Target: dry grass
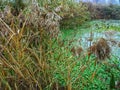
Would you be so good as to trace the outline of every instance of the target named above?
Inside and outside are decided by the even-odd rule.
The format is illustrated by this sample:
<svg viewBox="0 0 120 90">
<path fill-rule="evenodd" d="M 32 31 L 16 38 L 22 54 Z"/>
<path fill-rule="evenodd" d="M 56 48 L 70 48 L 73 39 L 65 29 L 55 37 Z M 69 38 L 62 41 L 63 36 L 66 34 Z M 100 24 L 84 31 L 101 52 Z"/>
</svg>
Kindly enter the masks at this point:
<svg viewBox="0 0 120 90">
<path fill-rule="evenodd" d="M 85 57 L 78 59 L 71 54 L 69 45 L 73 41 L 68 41 L 68 42 L 67 46 L 65 43 L 62 39 L 58 37 L 59 31 L 59 23 L 60 17 L 56 12 L 47 10 L 44 6 L 43 8 L 36 6 L 38 5 L 34 5 L 29 7 L 30 8 L 26 10 L 26 9 L 19 13 L 19 15 L 17 16 L 12 15 L 11 11 L 7 12 L 5 17 L 0 18 L 0 40 L 1 38 L 0 47 L 0 89 L 7 90 L 60 90 L 64 90 L 81 89 L 81 90 L 96 78 L 97 70 L 91 70 L 92 72 L 91 73 L 87 75 L 87 78 L 83 77 L 84 73 L 86 77 L 86 73 L 86 72 L 90 71 L 90 67 L 91 65 L 96 68 L 97 66 L 93 64 L 95 60 L 91 60 Z M 75 53 L 80 54 L 81 54 L 82 50 L 82 48 L 80 47 L 76 49 Z M 5 16 L 4 12 L 2 12 L 4 17 Z M 90 78 L 90 81 L 87 79 Z"/>
<path fill-rule="evenodd" d="M 0 36 L 1 40 L 0 45 L 0 65 L 1 69 L 0 78 L 1 83 L 0 84 L 1 89 L 5 89 L 9 90 L 13 89 L 18 90 L 24 89 L 25 90 L 29 88 L 31 90 L 41 90 L 54 81 L 51 81 L 53 77 L 51 75 L 52 72 L 50 71 L 52 67 L 50 67 L 49 62 L 52 52 L 54 55 L 54 53 L 51 47 L 54 43 L 52 39 L 48 38 L 51 37 L 57 37 L 58 35 L 59 27 L 58 29 L 59 24 L 58 21 L 60 17 L 56 17 L 57 14 L 53 12 L 50 12 L 46 13 L 45 10 L 41 10 L 40 7 L 37 7 L 33 9 L 34 6 L 33 6 L 30 8 L 31 12 L 29 13 L 24 14 L 25 11 L 19 12 L 21 13 L 17 16 L 12 15 L 12 14 L 9 8 L 5 9 L 2 13 L 4 17 L 0 18 L 0 32 L 1 32 Z M 41 16 L 45 13 L 45 17 Z M 56 16 L 53 18 L 51 17 Z M 57 33 L 54 32 L 56 31 Z"/>
<path fill-rule="evenodd" d="M 97 59 L 101 60 L 105 60 L 106 58 L 110 58 L 110 56 L 111 50 L 109 45 L 108 44 L 106 39 L 102 38 L 100 38 L 96 43 L 89 47 L 88 52 L 88 56 L 90 56 L 92 54 L 96 55 Z"/>
</svg>

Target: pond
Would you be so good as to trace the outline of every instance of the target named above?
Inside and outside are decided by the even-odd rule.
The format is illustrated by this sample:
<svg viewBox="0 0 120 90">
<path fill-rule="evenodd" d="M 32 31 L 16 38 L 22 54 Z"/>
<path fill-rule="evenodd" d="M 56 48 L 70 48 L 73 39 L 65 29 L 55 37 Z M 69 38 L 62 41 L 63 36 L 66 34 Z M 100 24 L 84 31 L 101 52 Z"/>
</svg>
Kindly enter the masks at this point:
<svg viewBox="0 0 120 90">
<path fill-rule="evenodd" d="M 105 38 L 107 41 L 111 49 L 111 54 L 115 56 L 119 59 L 120 57 L 120 20 L 96 20 L 88 22 L 82 26 L 78 27 L 77 29 L 69 30 L 63 30 L 63 35 L 64 39 L 69 39 L 67 40 L 75 39 L 75 43 L 74 41 L 72 45 L 76 47 L 80 46 L 86 50 L 95 42 L 99 40 L 101 38 Z M 91 41 L 88 39 L 90 38 L 94 39 Z"/>
<path fill-rule="evenodd" d="M 93 44 L 95 44 L 93 43 L 97 41 L 101 38 L 105 38 L 107 41 L 111 49 L 111 54 L 119 58 L 120 58 L 120 32 L 112 30 L 108 30 L 110 31 L 97 32 L 87 33 L 83 35 L 79 43 L 80 43 L 83 48 L 87 49 L 88 48 Z M 92 38 L 92 41 L 88 39 Z"/>
</svg>

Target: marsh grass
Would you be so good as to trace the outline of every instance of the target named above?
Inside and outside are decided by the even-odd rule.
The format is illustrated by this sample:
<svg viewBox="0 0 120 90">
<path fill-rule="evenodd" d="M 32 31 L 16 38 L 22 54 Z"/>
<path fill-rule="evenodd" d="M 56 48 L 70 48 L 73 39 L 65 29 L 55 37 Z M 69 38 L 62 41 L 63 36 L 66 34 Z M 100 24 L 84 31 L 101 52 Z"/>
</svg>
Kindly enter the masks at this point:
<svg viewBox="0 0 120 90">
<path fill-rule="evenodd" d="M 94 88 L 95 89 L 110 89 L 111 85 L 110 83 L 115 84 L 115 86 L 111 88 L 114 88 L 115 90 L 119 88 L 115 88 L 116 86 L 115 82 L 119 81 L 120 69 L 119 71 L 120 66 L 119 68 L 119 58 L 115 56 L 111 55 L 109 59 L 98 63 L 98 61 L 96 64 L 96 59 L 94 55 L 91 55 L 89 59 L 89 56 L 81 57 L 78 59 L 79 58 L 75 58 L 78 60 L 80 59 L 81 60 L 77 62 L 80 63 L 82 63 L 83 60 L 85 66 L 82 67 L 84 71 L 85 68 L 85 70 L 81 75 L 81 72 L 78 77 L 81 79 L 79 80 L 83 80 L 81 82 L 78 80 L 81 84 L 75 87 L 73 86 L 73 87 L 77 89 L 79 88 L 80 90 L 83 89 L 90 89 L 90 90 Z M 103 23 L 103 20 L 94 20 L 96 21 L 87 22 L 84 26 L 73 30 L 74 29 L 70 30 L 71 29 L 66 30 L 62 30 L 63 34 L 63 39 L 68 39 L 72 40 L 71 39 L 76 42 L 78 41 L 78 38 L 80 38 L 86 33 L 90 33 L 91 31 L 96 32 L 102 32 L 112 30 L 119 31 L 119 26 L 114 24 L 113 24 L 111 20 L 109 21 L 104 21 Z M 89 60 L 91 61 L 87 64 L 86 65 L 87 60 Z M 101 81 L 105 81 L 105 83 L 100 83 Z M 79 76 L 82 75 L 83 75 L 83 77 Z M 75 68 L 77 68 L 77 64 Z M 81 64 L 79 64 L 80 67 Z M 111 67 L 114 66 L 114 68 Z M 114 71 L 115 69 L 116 73 Z M 79 79 L 77 77 L 75 78 Z M 76 83 L 74 85 L 76 85 L 77 81 Z M 111 75 L 114 74 L 113 76 Z M 98 24 L 99 22 L 99 26 Z M 117 60 L 118 62 L 116 62 Z M 89 66 L 90 64 L 90 68 Z M 75 74 L 77 75 L 77 73 Z M 113 78 L 114 76 L 114 80 Z M 86 81 L 86 85 L 85 83 Z M 74 44 L 73 45 L 74 47 Z M 83 78 L 85 79 L 82 79 Z"/>
<path fill-rule="evenodd" d="M 83 34 L 83 32 L 78 32 L 79 29 L 74 29 L 77 31 L 75 32 L 71 31 L 67 33 L 66 31 L 65 33 L 66 35 L 56 35 L 57 34 L 50 30 L 55 30 L 56 30 L 56 24 L 52 23 L 55 22 L 54 18 L 50 18 L 46 17 L 46 19 L 44 16 L 48 15 L 47 11 L 44 7 L 43 12 L 39 7 L 35 8 L 31 7 L 32 8 L 30 11 L 27 9 L 24 11 L 19 13 L 20 15 L 14 17 L 13 15 L 8 12 L 8 16 L 4 18 L 0 18 L 0 40 L 1 38 L 0 45 L 0 89 L 7 90 L 82 90 L 105 89 L 109 89 L 110 87 L 110 83 L 114 82 L 118 80 L 119 82 L 119 67 L 118 62 L 119 64 L 118 58 L 112 57 L 111 60 L 107 60 L 104 62 L 100 62 L 96 63 L 95 57 L 91 55 L 90 57 L 87 55 L 79 57 L 73 56 L 71 52 L 71 48 L 74 46 L 71 43 L 77 39 L 74 39 L 76 34 Z M 56 37 L 55 38 L 51 37 L 52 32 Z M 86 25 L 87 29 L 88 30 L 90 25 Z M 69 36 L 69 39 L 65 39 L 67 35 Z M 49 23 L 45 24 L 45 21 L 49 21 Z M 59 21 L 59 18 L 57 18 L 57 21 Z M 21 22 L 21 21 L 18 20 L 22 20 L 22 25 Z M 55 29 L 53 28 L 55 24 Z M 112 78 L 114 77 L 115 79 Z"/>
<path fill-rule="evenodd" d="M 0 62 L 0 78 L 1 84 L 0 82 L 1 89 L 12 90 L 12 89 L 21 90 L 28 90 L 26 89 L 35 90 L 70 90 L 75 89 L 79 90 L 84 89 L 99 89 L 109 89 L 110 80 L 111 76 L 110 72 L 114 73 L 115 80 L 119 80 L 119 73 L 118 69 L 112 67 L 112 71 L 111 69 L 110 71 L 111 63 L 112 65 L 114 60 L 109 61 L 109 60 L 105 63 L 97 64 L 93 56 L 92 55 L 89 59 L 87 56 L 78 58 L 73 56 L 71 52 L 70 53 L 71 48 L 69 45 L 69 40 L 64 42 L 60 37 L 55 39 L 51 39 L 47 33 L 43 28 L 36 29 L 36 33 L 31 32 L 27 32 L 25 31 L 26 29 L 24 23 L 21 29 L 22 30 L 21 32 L 14 35 L 9 38 L 9 42 L 7 45 L 1 44 L 1 48 L 3 49 L 1 53 Z M 39 39 L 37 41 L 36 36 L 40 36 L 38 37 Z"/>
</svg>

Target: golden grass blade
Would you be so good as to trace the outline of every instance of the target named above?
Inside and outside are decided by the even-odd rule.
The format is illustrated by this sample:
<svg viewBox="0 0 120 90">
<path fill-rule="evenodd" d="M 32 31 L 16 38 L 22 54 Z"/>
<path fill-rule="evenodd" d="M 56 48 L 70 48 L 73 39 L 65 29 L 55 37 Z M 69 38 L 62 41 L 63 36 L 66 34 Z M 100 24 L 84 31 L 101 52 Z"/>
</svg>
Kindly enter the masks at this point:
<svg viewBox="0 0 120 90">
<path fill-rule="evenodd" d="M 6 50 L 9 56 L 9 60 L 12 62 L 10 63 L 13 63 L 18 66 L 20 67 L 19 63 L 15 60 L 14 56 L 10 53 L 9 49 L 3 46 L 0 47 L 4 48 L 5 52 Z"/>
<path fill-rule="evenodd" d="M 0 22 L 1 22 L 7 27 L 9 31 L 13 33 L 15 36 L 15 34 L 11 28 L 0 18 Z"/>
</svg>

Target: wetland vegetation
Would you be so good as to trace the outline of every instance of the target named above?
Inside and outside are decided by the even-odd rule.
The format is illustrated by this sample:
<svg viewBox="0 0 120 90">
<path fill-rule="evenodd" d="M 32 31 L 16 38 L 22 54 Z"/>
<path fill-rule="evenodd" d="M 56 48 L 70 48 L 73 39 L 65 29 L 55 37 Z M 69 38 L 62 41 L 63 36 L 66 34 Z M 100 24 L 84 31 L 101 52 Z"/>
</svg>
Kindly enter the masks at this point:
<svg viewBox="0 0 120 90">
<path fill-rule="evenodd" d="M 119 90 L 120 88 L 120 19 L 120 5 L 109 5 L 105 6 L 97 4 L 93 4 L 89 2 L 75 2 L 75 0 L 28 0 L 25 2 L 22 0 L 1 0 L 0 3 L 0 90 Z"/>
</svg>

